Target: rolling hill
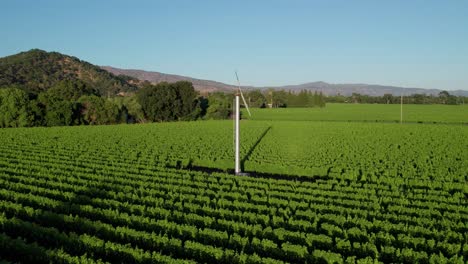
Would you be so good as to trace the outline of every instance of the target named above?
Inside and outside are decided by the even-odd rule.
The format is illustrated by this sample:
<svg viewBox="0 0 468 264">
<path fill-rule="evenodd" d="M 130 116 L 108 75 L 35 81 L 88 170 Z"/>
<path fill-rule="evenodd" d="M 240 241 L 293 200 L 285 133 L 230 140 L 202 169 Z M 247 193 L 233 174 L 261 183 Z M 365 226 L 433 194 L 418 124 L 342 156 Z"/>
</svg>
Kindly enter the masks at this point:
<svg viewBox="0 0 468 264">
<path fill-rule="evenodd" d="M 140 70 L 125 69 L 121 69 L 109 66 L 101 66 L 101 68 L 115 75 L 123 75 L 130 76 L 139 80 L 144 81 L 148 81 L 152 83 L 168 82 L 187 81 L 192 82 L 196 90 L 203 92 L 214 92 L 216 91 L 231 92 L 237 87 L 235 86 L 219 82 L 207 80 L 203 80 L 194 78 L 171 74 L 167 74 L 163 73 Z"/>
<path fill-rule="evenodd" d="M 272 88 L 276 90 L 288 90 L 297 91 L 302 90 L 321 91 L 326 95 L 334 95 L 339 94 L 348 96 L 357 93 L 372 96 L 382 96 L 385 94 L 393 94 L 394 96 L 398 96 L 402 94 L 406 95 L 417 94 L 437 95 L 443 90 L 439 89 L 409 88 L 382 85 L 364 84 L 332 84 L 318 81 L 320 82 L 311 82 L 303 84 L 271 87 L 261 87 L 245 86 L 244 89 L 265 89 Z M 148 81 L 153 83 L 168 82 L 174 82 L 183 80 L 192 82 L 195 88 L 196 89 L 203 92 L 224 91 L 230 91 L 235 90 L 236 86 L 214 81 L 197 79 L 183 76 L 141 70 L 129 69 L 121 69 L 108 66 L 100 66 L 102 68 L 117 75 L 125 75 L 133 77 L 143 81 Z M 468 96 L 468 91 L 460 90 L 455 91 L 450 91 L 450 94 L 461 96 Z"/>
<path fill-rule="evenodd" d="M 33 93 L 37 93 L 46 90 L 62 80 L 81 80 L 90 87 L 99 91 L 101 95 L 114 94 L 121 92 L 125 92 L 136 91 L 138 80 L 127 76 L 117 76 L 94 65 L 74 57 L 54 52 L 48 52 L 37 49 L 32 50 L 1 58 L 0 59 L 0 87 L 18 87 Z"/>
</svg>

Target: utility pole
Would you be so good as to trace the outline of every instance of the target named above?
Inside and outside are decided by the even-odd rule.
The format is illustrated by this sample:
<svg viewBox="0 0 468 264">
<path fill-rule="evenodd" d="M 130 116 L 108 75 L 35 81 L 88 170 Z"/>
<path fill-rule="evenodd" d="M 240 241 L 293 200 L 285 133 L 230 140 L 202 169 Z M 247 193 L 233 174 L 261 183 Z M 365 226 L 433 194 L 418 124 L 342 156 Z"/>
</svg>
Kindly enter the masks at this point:
<svg viewBox="0 0 468 264">
<path fill-rule="evenodd" d="M 401 100 L 400 115 L 400 124 L 404 123 L 403 122 L 403 92 L 401 95 Z"/>
</svg>

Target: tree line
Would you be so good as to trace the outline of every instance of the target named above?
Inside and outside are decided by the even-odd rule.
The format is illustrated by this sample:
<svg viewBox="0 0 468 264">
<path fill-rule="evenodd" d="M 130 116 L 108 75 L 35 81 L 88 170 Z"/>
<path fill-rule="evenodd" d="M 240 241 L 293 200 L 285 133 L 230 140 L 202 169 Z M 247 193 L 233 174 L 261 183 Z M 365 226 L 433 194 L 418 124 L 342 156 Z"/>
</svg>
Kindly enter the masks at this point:
<svg viewBox="0 0 468 264">
<path fill-rule="evenodd" d="M 0 88 L 0 127 L 62 126 L 79 125 L 97 125 L 127 123 L 137 123 L 205 119 L 221 119 L 228 118 L 231 114 L 232 101 L 227 95 L 217 94 L 205 96 L 199 96 L 190 82 L 162 83 L 155 85 L 145 83 L 139 91 L 129 96 L 104 97 L 100 95 L 98 90 L 92 88 L 82 81 L 76 80 L 65 80 L 59 82 L 45 91 L 36 93 L 15 87 Z"/>
<path fill-rule="evenodd" d="M 418 94 L 404 95 L 403 97 L 404 103 L 409 104 L 437 104 L 458 105 L 468 103 L 468 97 L 451 95 L 448 91 L 441 91 L 438 96 L 423 94 Z M 358 93 L 354 93 L 350 96 L 337 95 L 331 96 L 327 96 L 326 101 L 333 103 L 366 103 L 389 104 L 400 104 L 401 100 L 401 96 L 395 96 L 391 94 L 385 94 L 382 96 L 375 96 L 363 95 Z"/>
<path fill-rule="evenodd" d="M 272 108 L 285 107 L 325 107 L 326 99 L 322 92 L 314 92 L 306 90 L 302 90 L 298 92 L 279 90 L 268 89 L 263 91 L 259 90 L 254 90 L 246 92 L 246 99 L 250 106 L 264 108 L 268 107 Z"/>
<path fill-rule="evenodd" d="M 185 81 L 170 83 L 163 82 L 155 85 L 145 81 L 136 93 L 126 96 L 118 96 L 108 97 L 101 95 L 99 90 L 80 80 L 63 80 L 44 91 L 38 93 L 24 88 L 10 87 L 0 89 L 0 127 L 64 126 L 77 125 L 95 125 L 193 120 L 206 119 L 229 119 L 232 115 L 234 94 L 217 92 L 202 96 L 195 91 L 192 83 Z M 354 94 L 350 96 L 324 96 L 321 92 L 302 90 L 298 92 L 268 89 L 266 90 L 253 90 L 245 91 L 245 97 L 250 107 L 266 108 L 289 107 L 324 107 L 327 102 L 356 103 L 382 103 L 391 104 L 400 102 L 400 97 L 387 94 L 383 96 L 372 97 L 366 95 Z M 418 94 L 404 97 L 405 103 L 422 104 L 463 104 L 466 98 L 454 96 L 443 90 L 438 97 Z"/>
<path fill-rule="evenodd" d="M 0 127 L 64 126 L 77 125 L 95 125 L 174 121 L 206 119 L 227 119 L 232 117 L 234 94 L 217 92 L 202 96 L 197 93 L 190 82 L 183 81 L 172 83 L 163 82 L 155 85 L 145 81 L 136 93 L 126 96 L 118 96 L 108 97 L 101 95 L 99 90 L 80 80 L 64 80 L 58 82 L 48 89 L 39 92 L 21 87 L 8 87 L 0 89 Z M 324 96 L 320 93 L 307 91 L 296 93 L 283 91 L 265 90 L 266 91 L 255 90 L 246 92 L 246 98 L 251 107 L 300 107 L 325 106 Z"/>
</svg>

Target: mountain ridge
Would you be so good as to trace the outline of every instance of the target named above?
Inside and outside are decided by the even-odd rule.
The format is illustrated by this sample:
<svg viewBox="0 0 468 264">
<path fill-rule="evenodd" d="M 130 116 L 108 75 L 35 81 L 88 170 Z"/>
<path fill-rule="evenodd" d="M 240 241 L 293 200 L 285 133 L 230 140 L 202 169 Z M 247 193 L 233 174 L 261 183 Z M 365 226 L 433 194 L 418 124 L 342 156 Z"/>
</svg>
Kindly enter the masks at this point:
<svg viewBox="0 0 468 264">
<path fill-rule="evenodd" d="M 227 92 L 236 90 L 237 86 L 226 84 L 220 82 L 208 80 L 199 79 L 180 75 L 163 73 L 151 71 L 142 70 L 134 69 L 123 69 L 110 66 L 100 66 L 100 68 L 110 72 L 116 75 L 124 75 L 139 79 L 141 81 L 148 81 L 152 83 L 168 82 L 185 81 L 189 81 L 193 84 L 195 89 L 204 92 L 208 92 L 223 91 Z"/>
<path fill-rule="evenodd" d="M 334 84 L 321 81 L 292 85 L 254 87 L 256 86 L 242 86 L 246 90 L 255 89 L 267 89 L 271 88 L 277 90 L 290 90 L 295 91 L 304 90 L 316 91 L 321 92 L 326 95 L 342 95 L 349 96 L 355 93 L 372 96 L 382 96 L 385 94 L 391 94 L 395 96 L 417 94 L 424 94 L 437 96 L 443 90 L 439 89 L 413 88 L 402 87 L 386 85 L 355 83 Z M 190 77 L 173 74 L 169 74 L 158 72 L 134 69 L 123 69 L 110 66 L 99 66 L 102 68 L 116 75 L 127 75 L 138 79 L 141 81 L 148 81 L 152 83 L 167 82 L 173 82 L 183 80 L 192 82 L 196 90 L 203 92 L 214 92 L 216 91 L 231 92 L 235 90 L 237 86 L 215 81 L 199 79 Z M 458 96 L 468 96 L 468 91 L 462 90 L 449 91 L 450 94 Z"/>
<path fill-rule="evenodd" d="M 36 93 L 46 90 L 62 80 L 81 80 L 91 87 L 99 90 L 101 95 L 113 95 L 137 91 L 141 83 L 146 80 L 152 83 L 186 81 L 192 82 L 195 89 L 203 94 L 214 92 L 234 92 L 238 86 L 215 81 L 199 79 L 180 75 L 133 69 L 124 69 L 108 66 L 98 66 L 82 60 L 76 57 L 55 52 L 49 52 L 38 49 L 31 50 L 0 58 L 0 87 L 14 86 L 26 89 L 31 92 Z M 265 87 L 243 86 L 245 90 L 260 89 L 267 89 L 299 91 L 304 90 L 321 92 L 326 95 L 339 95 L 349 96 L 355 93 L 371 96 L 382 96 L 386 94 L 398 95 L 424 94 L 438 96 L 442 89 L 407 88 L 372 84 L 333 84 L 321 81 L 317 81 L 294 85 L 274 86 Z M 450 94 L 460 96 L 468 96 L 468 91 L 462 90 L 449 91 Z"/>
</svg>

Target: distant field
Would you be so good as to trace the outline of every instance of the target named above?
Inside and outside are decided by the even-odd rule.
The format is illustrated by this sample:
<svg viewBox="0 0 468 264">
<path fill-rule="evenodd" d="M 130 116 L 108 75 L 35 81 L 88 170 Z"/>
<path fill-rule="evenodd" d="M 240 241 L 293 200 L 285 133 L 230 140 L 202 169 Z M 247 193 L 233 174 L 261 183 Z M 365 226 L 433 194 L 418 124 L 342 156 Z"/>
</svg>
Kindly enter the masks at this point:
<svg viewBox="0 0 468 264">
<path fill-rule="evenodd" d="M 252 109 L 252 117 L 248 117 L 245 111 L 243 113 L 245 118 L 253 120 L 291 120 L 322 121 L 368 121 L 373 122 L 377 121 L 400 122 L 400 105 L 396 104 L 338 104 L 328 103 L 325 108 L 290 108 L 260 109 L 256 108 Z M 468 104 L 466 105 L 403 105 L 403 122 L 421 122 L 464 123 L 468 123 Z"/>
<path fill-rule="evenodd" d="M 468 126 L 460 124 L 410 124 L 310 121 L 283 121 L 287 111 L 307 115 L 311 112 L 337 108 L 344 114 L 346 105 L 330 105 L 325 109 L 297 109 L 253 110 L 256 118 L 269 114 L 274 120 L 242 120 L 241 131 L 243 166 L 253 176 L 235 176 L 222 171 L 233 167 L 233 121 L 182 122 L 132 125 L 0 129 L 0 259 L 24 263 L 307 263 L 465 263 L 468 259 Z M 216 172 L 207 172 L 194 167 L 221 169 Z"/>
</svg>

